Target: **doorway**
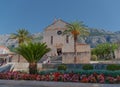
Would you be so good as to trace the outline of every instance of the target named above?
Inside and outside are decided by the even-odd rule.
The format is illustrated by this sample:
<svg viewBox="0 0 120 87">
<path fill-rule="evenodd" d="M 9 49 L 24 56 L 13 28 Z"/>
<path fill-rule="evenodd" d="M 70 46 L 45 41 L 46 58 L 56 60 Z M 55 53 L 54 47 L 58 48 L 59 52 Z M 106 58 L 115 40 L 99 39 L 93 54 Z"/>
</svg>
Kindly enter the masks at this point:
<svg viewBox="0 0 120 87">
<path fill-rule="evenodd" d="M 58 56 L 62 54 L 62 48 L 57 48 L 57 52 Z"/>
</svg>

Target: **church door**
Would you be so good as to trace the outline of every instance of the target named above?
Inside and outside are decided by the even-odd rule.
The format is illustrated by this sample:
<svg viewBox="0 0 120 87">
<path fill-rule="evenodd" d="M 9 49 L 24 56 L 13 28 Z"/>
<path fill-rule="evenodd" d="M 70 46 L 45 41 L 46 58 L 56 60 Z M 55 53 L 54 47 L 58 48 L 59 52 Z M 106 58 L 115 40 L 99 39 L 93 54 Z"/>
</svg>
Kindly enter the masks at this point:
<svg viewBox="0 0 120 87">
<path fill-rule="evenodd" d="M 62 48 L 57 48 L 57 52 L 58 56 L 62 54 Z"/>
</svg>

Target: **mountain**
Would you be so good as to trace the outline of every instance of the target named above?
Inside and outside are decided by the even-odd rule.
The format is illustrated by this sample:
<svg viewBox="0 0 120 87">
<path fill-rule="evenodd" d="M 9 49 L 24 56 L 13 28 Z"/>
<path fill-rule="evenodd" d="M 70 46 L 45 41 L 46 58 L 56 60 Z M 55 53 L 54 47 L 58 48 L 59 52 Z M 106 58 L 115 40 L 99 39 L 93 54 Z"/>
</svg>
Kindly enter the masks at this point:
<svg viewBox="0 0 120 87">
<path fill-rule="evenodd" d="M 11 49 L 12 48 L 17 46 L 18 44 L 17 40 L 12 39 L 8 39 L 10 38 L 10 34 L 6 34 L 4 35 L 0 35 L 0 45 L 2 45 L 6 46 Z M 42 41 L 43 37 L 43 34 L 41 33 L 34 33 L 36 34 L 32 34 L 33 37 L 33 41 L 36 42 Z"/>
<path fill-rule="evenodd" d="M 97 44 L 106 43 L 115 43 L 120 42 L 120 31 L 114 32 L 106 31 L 102 29 L 90 29 L 90 36 L 86 38 L 81 40 L 79 37 L 79 42 L 81 43 L 85 43 L 90 44 L 90 45 L 92 48 L 96 46 Z"/>
<path fill-rule="evenodd" d="M 84 41 L 87 43 L 91 45 L 91 47 L 94 47 L 98 44 L 105 43 L 109 42 L 107 43 L 118 43 L 116 42 L 120 41 L 120 37 L 119 39 L 120 35 L 103 35 L 101 36 L 90 36 Z"/>
<path fill-rule="evenodd" d="M 90 44 L 90 45 L 92 48 L 96 46 L 98 44 L 109 42 L 109 43 L 113 43 L 120 42 L 120 31 L 114 32 L 106 31 L 102 29 L 89 29 L 90 33 L 90 37 L 89 35 L 88 37 L 83 39 L 84 38 L 79 37 L 78 40 L 78 42 L 83 43 L 85 43 Z M 6 35 L 0 35 L 0 45 L 4 45 L 10 48 L 13 47 L 17 46 L 17 40 L 9 39 L 10 35 L 8 34 L 4 34 Z M 34 37 L 33 41 L 36 42 L 42 41 L 43 37 L 43 33 L 39 33 L 41 32 L 33 34 L 32 33 L 33 39 Z"/>
</svg>

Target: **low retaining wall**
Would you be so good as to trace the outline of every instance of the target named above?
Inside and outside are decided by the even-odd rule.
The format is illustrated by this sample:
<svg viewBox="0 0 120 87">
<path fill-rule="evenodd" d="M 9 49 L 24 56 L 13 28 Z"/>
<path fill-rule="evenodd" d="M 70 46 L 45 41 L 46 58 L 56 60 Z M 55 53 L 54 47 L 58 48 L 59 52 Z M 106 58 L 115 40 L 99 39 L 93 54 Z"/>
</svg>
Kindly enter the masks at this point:
<svg viewBox="0 0 120 87">
<path fill-rule="evenodd" d="M 14 63 L 14 70 L 12 71 L 23 71 L 27 72 L 28 71 L 29 63 Z M 37 67 L 38 65 L 38 70 L 41 70 L 42 69 L 42 65 L 43 64 L 39 63 L 38 63 Z"/>
<path fill-rule="evenodd" d="M 86 65 L 84 64 L 63 64 L 66 65 L 68 70 L 77 70 L 75 69 L 79 70 L 82 69 L 83 65 Z M 57 67 L 61 64 L 43 64 L 42 67 L 42 69 L 46 70 L 47 69 L 57 69 Z M 93 65 L 94 70 L 105 70 L 107 65 L 110 65 L 108 64 L 90 64 Z"/>
<path fill-rule="evenodd" d="M 38 70 L 48 70 L 57 69 L 58 66 L 62 64 L 46 64 L 38 63 Z M 14 63 L 14 67 L 13 71 L 28 71 L 28 68 L 29 64 L 27 63 Z M 84 64 L 64 64 L 66 65 L 68 70 L 77 70 L 75 69 L 79 70 L 82 69 L 83 65 L 86 65 Z M 105 70 L 107 65 L 110 65 L 108 64 L 90 64 L 93 65 L 94 70 Z"/>
</svg>

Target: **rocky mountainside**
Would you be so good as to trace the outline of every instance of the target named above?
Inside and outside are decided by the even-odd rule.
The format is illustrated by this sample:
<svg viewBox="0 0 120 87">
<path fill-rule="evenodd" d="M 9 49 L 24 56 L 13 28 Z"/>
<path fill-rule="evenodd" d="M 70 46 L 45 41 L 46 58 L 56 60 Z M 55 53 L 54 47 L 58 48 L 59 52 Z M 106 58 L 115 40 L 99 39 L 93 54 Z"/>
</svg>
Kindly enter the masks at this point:
<svg viewBox="0 0 120 87">
<path fill-rule="evenodd" d="M 84 38 L 78 38 L 78 42 L 83 43 L 91 44 L 89 45 L 92 47 L 94 47 L 98 44 L 109 42 L 109 43 L 113 43 L 120 42 L 120 31 L 114 32 L 106 31 L 102 29 L 90 29 L 90 36 L 86 38 L 82 39 Z M 8 34 L 4 35 L 0 35 L 0 45 L 4 45 L 8 47 L 12 47 L 17 46 L 17 40 L 15 40 L 9 39 L 10 35 Z M 43 37 L 43 34 L 41 33 L 34 33 L 36 34 L 32 34 L 34 38 L 33 41 L 37 42 L 42 41 Z"/>
<path fill-rule="evenodd" d="M 120 42 L 120 31 L 116 32 L 114 32 L 106 31 L 102 29 L 103 30 L 94 29 L 90 29 L 90 36 L 84 40 L 84 42 L 89 44 L 92 46 L 90 47 L 95 47 L 97 44 L 106 43 L 106 42 L 111 43 L 116 43 Z"/>
<path fill-rule="evenodd" d="M 16 47 L 18 44 L 17 40 L 12 39 L 8 39 L 10 38 L 10 34 L 5 34 L 7 35 L 0 35 L 0 45 L 2 45 L 6 46 L 10 48 L 12 47 Z M 34 33 L 36 34 L 32 34 L 33 38 L 34 38 L 33 41 L 36 42 L 42 41 L 43 37 L 43 34 L 41 33 Z"/>
</svg>

